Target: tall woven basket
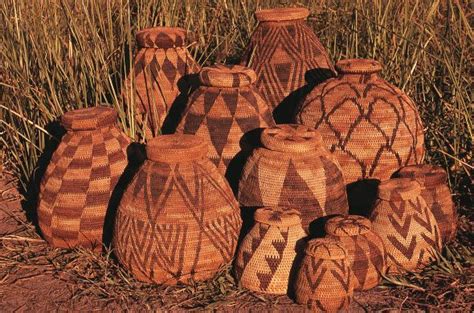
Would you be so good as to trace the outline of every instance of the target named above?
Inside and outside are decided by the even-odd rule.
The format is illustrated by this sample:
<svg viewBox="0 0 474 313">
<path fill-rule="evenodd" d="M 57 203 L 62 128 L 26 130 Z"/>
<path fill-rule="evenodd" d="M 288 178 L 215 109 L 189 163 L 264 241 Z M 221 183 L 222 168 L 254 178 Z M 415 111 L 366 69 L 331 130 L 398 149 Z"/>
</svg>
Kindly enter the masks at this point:
<svg viewBox="0 0 474 313">
<path fill-rule="evenodd" d="M 232 66 L 222 65 L 214 65 L 203 69 L 199 75 L 201 86 L 192 94 L 186 111 L 177 129 L 177 133 L 196 134 L 205 140 L 209 145 L 208 156 L 224 176 L 230 164 L 232 172 L 230 176 L 237 175 L 242 166 L 242 159 L 238 156 L 251 148 L 252 142 L 247 139 L 244 134 L 255 129 L 275 125 L 268 106 L 258 93 L 253 84 L 256 78 L 255 73 L 252 69 L 237 65 Z"/>
<path fill-rule="evenodd" d="M 257 11 L 255 15 L 259 23 L 251 38 L 243 58 L 242 63 L 254 69 L 257 75 L 257 81 L 256 85 L 259 91 L 270 105 L 273 110 L 275 120 L 279 123 L 289 123 L 294 113 L 295 105 L 301 100 L 309 89 L 307 85 L 313 85 L 336 75 L 328 54 L 313 31 L 305 22 L 310 12 L 305 8 L 277 8 Z"/>
<path fill-rule="evenodd" d="M 169 27 L 154 27 L 141 30 L 136 34 L 136 40 L 138 51 L 135 57 L 132 71 L 125 83 L 125 91 L 124 95 L 127 100 L 133 100 L 137 119 L 145 124 L 145 134 L 147 138 L 151 138 L 161 133 L 173 133 L 176 127 L 175 120 L 179 119 L 193 85 L 190 74 L 197 74 L 200 68 L 186 48 L 186 32 L 183 28 Z M 132 89 L 132 78 L 134 83 L 134 89 Z M 133 97 L 130 91 L 134 90 Z"/>
<path fill-rule="evenodd" d="M 372 226 L 373 230 L 380 236 L 385 245 L 387 256 L 387 264 L 389 272 L 394 273 L 399 273 L 405 271 L 416 271 L 420 270 L 424 267 L 434 258 L 434 254 L 441 249 L 441 238 L 439 228 L 435 218 L 425 201 L 421 196 L 421 187 L 416 181 L 406 178 L 395 178 L 382 182 L 379 186 L 378 198 L 371 216 Z"/>
<path fill-rule="evenodd" d="M 381 180 L 386 180 L 397 170 L 403 166 L 420 163 L 424 156 L 424 147 L 423 126 L 416 106 L 410 98 L 399 89 L 382 79 L 378 74 L 383 68 L 376 60 L 358 59 L 340 60 L 335 66 L 340 76 L 328 80 L 314 88 L 308 95 L 298 110 L 296 117 L 296 122 L 316 128 L 321 134 L 326 147 L 335 154 L 344 172 L 346 183 L 351 183 L 361 179 L 375 178 Z"/>
<path fill-rule="evenodd" d="M 323 146 L 321 136 L 312 128 L 303 125 L 287 124 L 282 124 L 272 128 L 265 129 L 261 136 L 262 147 L 255 149 L 245 164 L 239 186 L 238 200 L 242 206 L 249 207 L 271 206 L 292 207 L 300 210 L 304 228 L 308 230 L 311 222 L 323 216 L 335 214 L 348 214 L 348 207 L 344 181 L 341 169 L 336 159 Z"/>
<path fill-rule="evenodd" d="M 347 309 L 353 298 L 353 274 L 347 256 L 347 252 L 342 243 L 331 238 L 319 238 L 309 241 L 304 257 L 295 282 L 295 293 L 297 303 L 305 305 L 313 311 L 339 312 Z"/>
<path fill-rule="evenodd" d="M 146 148 L 148 157 L 126 190 L 118 208 L 113 239 L 114 251 L 120 263 L 142 281 L 172 285 L 178 282 L 188 283 L 213 277 L 221 267 L 232 262 L 241 226 L 240 210 L 229 186 L 223 176 L 219 174 L 216 168 L 206 157 L 207 146 L 201 138 L 191 135 L 163 135 L 150 140 Z"/>
<path fill-rule="evenodd" d="M 447 179 L 447 174 L 443 169 L 437 166 L 429 165 L 413 165 L 404 167 L 397 172 L 395 176 L 415 179 L 421 186 L 421 195 L 431 210 L 437 221 L 443 242 L 446 243 L 452 240 L 456 236 L 457 220 L 457 215 L 456 208 L 452 199 L 450 190 L 446 183 Z"/>
<path fill-rule="evenodd" d="M 61 117 L 61 122 L 67 131 L 57 149 L 54 153 L 41 182 L 38 209 L 39 226 L 44 237 L 52 246 L 64 248 L 79 246 L 101 250 L 102 245 L 104 221 L 107 211 L 111 195 L 127 164 L 127 155 L 126 150 L 130 140 L 116 127 L 117 113 L 114 109 L 102 106 L 98 107 L 74 110 L 66 113 Z"/>
<path fill-rule="evenodd" d="M 347 250 L 349 264 L 354 274 L 354 290 L 367 290 L 377 286 L 386 270 L 386 254 L 384 244 L 382 240 L 377 234 L 373 232 L 370 220 L 361 216 L 353 215 L 347 216 L 340 216 L 332 218 L 326 223 L 325 228 L 327 235 L 341 242 Z"/>
<path fill-rule="evenodd" d="M 259 292 L 273 294 L 286 294 L 288 291 L 289 280 L 297 253 L 297 249 L 303 245 L 303 238 L 307 235 L 302 227 L 300 215 L 297 210 L 284 208 L 267 208 L 258 209 L 255 213 L 255 224 L 248 234 L 244 238 L 239 248 L 236 258 L 234 269 L 237 279 L 243 287 Z"/>
</svg>

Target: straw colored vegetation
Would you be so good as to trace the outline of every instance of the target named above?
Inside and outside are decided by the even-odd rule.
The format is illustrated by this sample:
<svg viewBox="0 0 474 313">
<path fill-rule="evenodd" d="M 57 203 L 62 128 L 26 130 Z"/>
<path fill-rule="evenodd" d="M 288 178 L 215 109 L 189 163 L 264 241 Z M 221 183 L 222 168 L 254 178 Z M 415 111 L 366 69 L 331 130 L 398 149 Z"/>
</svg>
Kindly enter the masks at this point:
<svg viewBox="0 0 474 313">
<path fill-rule="evenodd" d="M 121 85 L 130 68 L 135 49 L 134 34 L 137 29 L 157 25 L 180 26 L 190 31 L 189 40 L 190 49 L 200 64 L 236 63 L 257 23 L 252 13 L 258 8 L 304 5 L 312 10 L 309 22 L 335 62 L 340 59 L 358 57 L 378 59 L 384 64 L 383 77 L 403 89 L 418 105 L 424 124 L 428 162 L 440 165 L 448 171 L 450 186 L 461 215 L 457 240 L 446 249 L 436 262 L 423 273 L 404 277 L 387 277 L 385 284 L 391 288 L 379 288 L 371 298 L 379 300 L 380 304 L 363 304 L 367 309 L 393 305 L 407 308 L 468 309 L 473 305 L 472 260 L 472 193 L 470 175 L 472 168 L 472 83 L 471 72 L 473 57 L 472 6 L 466 1 L 419 0 L 403 1 L 342 0 L 292 1 L 215 0 L 211 1 L 147 0 L 128 1 L 4 0 L 0 2 L 0 143 L 2 163 L 18 177 L 29 221 L 25 222 L 19 217 L 19 229 L 0 239 L 0 288 L 4 288 L 8 277 L 23 268 L 39 268 L 75 284 L 74 299 L 88 296 L 125 306 L 140 303 L 171 308 L 190 308 L 216 306 L 233 308 L 243 301 L 268 305 L 287 300 L 250 294 L 236 286 L 227 269 L 212 281 L 189 287 L 155 287 L 139 283 L 115 265 L 108 255 L 98 256 L 82 250 L 62 251 L 35 245 L 39 238 L 30 222 L 34 220 L 35 196 L 39 179 L 50 154 L 61 135 L 56 119 L 67 110 L 106 102 L 118 109 L 121 126 L 130 137 L 140 141 L 143 127 L 134 121 L 132 109 L 125 110 L 121 100 Z"/>
</svg>

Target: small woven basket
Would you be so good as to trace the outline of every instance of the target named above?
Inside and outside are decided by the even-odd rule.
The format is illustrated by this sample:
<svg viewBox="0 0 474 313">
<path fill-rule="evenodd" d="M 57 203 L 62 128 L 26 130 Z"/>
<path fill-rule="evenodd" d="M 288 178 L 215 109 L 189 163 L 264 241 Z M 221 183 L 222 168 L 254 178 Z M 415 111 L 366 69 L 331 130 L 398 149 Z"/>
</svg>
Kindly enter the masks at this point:
<svg viewBox="0 0 474 313">
<path fill-rule="evenodd" d="M 371 216 L 372 226 L 372 230 L 378 234 L 384 243 L 387 255 L 387 265 L 390 273 L 397 273 L 405 271 L 416 271 L 420 270 L 434 258 L 434 254 L 441 249 L 441 238 L 439 228 L 435 218 L 425 201 L 421 196 L 421 187 L 416 181 L 405 178 L 395 178 L 382 182 L 379 186 L 378 198 Z"/>
<path fill-rule="evenodd" d="M 347 256 L 347 251 L 342 243 L 332 238 L 319 238 L 309 241 L 305 253 L 295 284 L 296 299 L 297 303 L 305 305 L 313 311 L 322 311 L 337 312 L 347 309 L 351 302 L 353 297 L 353 274 Z"/>
<path fill-rule="evenodd" d="M 326 223 L 325 228 L 327 235 L 334 238 L 342 243 L 346 249 L 348 254 L 348 260 L 354 274 L 354 290 L 367 290 L 377 286 L 386 270 L 386 254 L 383 242 L 379 236 L 372 231 L 372 226 L 370 220 L 361 216 L 353 215 L 347 216 L 338 216 L 331 219 Z"/>
</svg>

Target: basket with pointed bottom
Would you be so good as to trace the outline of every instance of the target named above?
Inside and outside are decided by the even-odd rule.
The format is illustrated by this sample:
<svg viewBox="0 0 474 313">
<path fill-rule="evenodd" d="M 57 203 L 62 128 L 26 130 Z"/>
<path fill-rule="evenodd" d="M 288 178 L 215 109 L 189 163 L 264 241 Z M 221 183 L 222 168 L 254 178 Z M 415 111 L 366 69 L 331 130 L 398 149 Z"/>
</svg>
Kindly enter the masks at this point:
<svg viewBox="0 0 474 313">
<path fill-rule="evenodd" d="M 423 160 L 424 152 L 423 126 L 416 106 L 410 98 L 400 90 L 381 78 L 378 74 L 383 68 L 376 60 L 358 59 L 340 60 L 336 65 L 339 74 L 338 78 L 332 78 L 317 86 L 310 92 L 299 108 L 296 117 L 296 122 L 316 128 L 321 134 L 326 147 L 335 154 L 344 172 L 346 183 L 351 183 L 361 179 L 376 178 L 380 180 L 388 179 L 399 168 L 406 165 L 419 163 Z"/>
<path fill-rule="evenodd" d="M 313 31 L 305 22 L 310 12 L 305 8 L 276 8 L 257 11 L 255 15 L 259 23 L 251 38 L 243 58 L 242 63 L 254 69 L 257 75 L 256 87 L 274 111 L 274 116 L 277 123 L 289 122 L 294 114 L 295 104 L 304 97 L 304 87 L 307 83 L 315 84 L 335 75 L 334 69 L 326 51 Z"/>
<path fill-rule="evenodd" d="M 191 135 L 162 135 L 149 141 L 146 148 L 148 158 L 139 170 L 125 192 L 118 208 L 113 239 L 114 251 L 120 263 L 142 281 L 172 285 L 179 282 L 188 283 L 192 280 L 198 281 L 213 277 L 222 266 L 230 263 L 234 256 L 241 225 L 240 210 L 227 182 L 206 156 L 207 146 L 201 138 Z"/>
<path fill-rule="evenodd" d="M 443 169 L 437 166 L 429 165 L 413 165 L 404 167 L 397 172 L 395 176 L 415 179 L 421 186 L 421 195 L 424 199 L 431 210 L 437 221 L 443 242 L 446 243 L 450 242 L 456 236 L 457 219 L 457 215 L 455 206 L 451 196 L 451 193 L 446 183 L 447 175 Z"/>
<path fill-rule="evenodd" d="M 361 216 L 353 215 L 347 216 L 339 216 L 332 218 L 326 223 L 325 228 L 328 237 L 334 238 L 342 243 L 346 249 L 348 254 L 348 261 L 354 274 L 354 290 L 367 290 L 377 286 L 386 270 L 386 254 L 383 242 L 379 236 L 372 231 L 372 226 L 370 220 Z"/>
<path fill-rule="evenodd" d="M 295 283 L 295 290 L 296 302 L 305 305 L 313 311 L 320 311 L 337 312 L 347 309 L 353 298 L 353 274 L 347 256 L 347 251 L 342 243 L 332 238 L 317 238 L 309 241 Z"/>
<path fill-rule="evenodd" d="M 323 146 L 321 136 L 312 128 L 303 125 L 289 124 L 281 124 L 272 128 L 268 128 L 263 131 L 261 137 L 262 147 L 255 149 L 245 164 L 239 186 L 238 199 L 241 205 L 245 207 L 277 206 L 297 208 L 301 213 L 304 229 L 308 230 L 310 223 L 316 219 L 327 215 L 348 213 L 348 208 L 346 192 L 342 171 L 336 159 Z"/>
<path fill-rule="evenodd" d="M 302 227 L 300 215 L 297 210 L 284 208 L 267 208 L 258 209 L 255 213 L 255 224 L 248 234 L 244 238 L 239 248 L 236 258 L 234 269 L 237 279 L 242 286 L 251 290 L 271 294 L 286 294 L 288 291 L 289 279 L 297 253 L 297 247 L 302 245 L 302 239 L 307 235 Z"/>
<path fill-rule="evenodd" d="M 126 150 L 130 141 L 116 126 L 117 112 L 111 108 L 103 106 L 93 108 L 79 109 L 65 113 L 60 121 L 67 131 L 53 155 L 41 182 L 38 209 L 38 216 L 39 226 L 44 237 L 52 246 L 65 248 L 79 246 L 101 250 L 102 244 L 104 221 L 112 192 L 115 187 L 127 164 L 127 155 Z"/>
<path fill-rule="evenodd" d="M 164 131 L 166 133 L 174 132 L 173 121 L 179 118 L 186 103 L 188 94 L 192 88 L 192 83 L 190 79 L 190 74 L 198 73 L 200 68 L 186 48 L 186 32 L 183 28 L 169 27 L 154 27 L 140 30 L 136 35 L 138 51 L 135 57 L 132 72 L 135 88 L 135 93 L 132 97 L 135 101 L 135 110 L 138 120 L 146 123 L 145 134 L 147 138 L 151 138 Z M 132 99 L 130 93 L 132 78 L 126 79 L 124 96 L 128 99 Z"/>
<path fill-rule="evenodd" d="M 258 93 L 253 84 L 255 80 L 255 72 L 251 69 L 242 66 L 214 65 L 203 69 L 200 73 L 201 86 L 192 94 L 186 111 L 177 129 L 177 133 L 196 134 L 205 140 L 209 145 L 208 156 L 222 174 L 225 174 L 229 165 L 239 152 L 249 149 L 250 143 L 245 141 L 244 134 L 254 129 L 275 125 L 268 106 Z"/>
<path fill-rule="evenodd" d="M 429 263 L 434 257 L 435 251 L 441 250 L 441 238 L 439 228 L 435 218 L 425 201 L 421 196 L 421 187 L 416 181 L 406 178 L 395 178 L 384 181 L 379 185 L 378 198 L 370 218 L 372 222 L 372 228 L 374 232 L 378 234 L 384 243 L 387 255 L 387 264 L 389 272 L 394 273 L 406 271 L 416 271 L 421 269 Z"/>
</svg>

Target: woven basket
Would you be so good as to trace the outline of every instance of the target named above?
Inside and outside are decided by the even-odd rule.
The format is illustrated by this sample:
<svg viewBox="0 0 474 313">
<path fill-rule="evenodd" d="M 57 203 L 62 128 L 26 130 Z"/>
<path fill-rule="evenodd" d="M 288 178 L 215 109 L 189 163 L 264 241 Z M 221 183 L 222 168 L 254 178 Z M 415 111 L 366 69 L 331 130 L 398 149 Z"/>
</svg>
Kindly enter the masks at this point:
<svg viewBox="0 0 474 313">
<path fill-rule="evenodd" d="M 454 239 L 456 234 L 457 222 L 457 217 L 456 208 L 452 199 L 450 190 L 446 183 L 447 175 L 443 169 L 437 166 L 429 165 L 413 165 L 402 168 L 398 171 L 395 176 L 415 179 L 421 186 L 421 195 L 424 199 L 431 210 L 437 221 L 443 242 L 447 243 Z"/>
<path fill-rule="evenodd" d="M 136 35 L 138 50 L 134 60 L 133 70 L 124 84 L 124 99 L 131 99 L 132 74 L 135 87 L 134 99 L 136 116 L 139 121 L 146 124 L 145 133 L 146 138 L 151 138 L 161 133 L 174 133 L 176 120 L 178 120 L 186 104 L 187 96 L 192 88 L 191 74 L 199 72 L 200 68 L 186 48 L 186 31 L 180 28 L 170 27 L 155 27 L 141 30 Z"/>
<path fill-rule="evenodd" d="M 255 149 L 246 162 L 239 185 L 238 199 L 241 205 L 246 207 L 277 206 L 298 208 L 301 212 L 304 229 L 308 230 L 310 223 L 320 217 L 333 214 L 348 214 L 348 207 L 344 181 L 340 166 L 330 153 L 323 147 L 321 137 L 314 129 L 302 125 L 282 124 L 272 128 L 265 129 L 261 136 L 263 147 Z"/>
<path fill-rule="evenodd" d="M 115 187 L 127 164 L 127 158 L 126 149 L 130 142 L 128 138 L 116 127 L 117 114 L 114 109 L 107 107 L 94 107 L 67 112 L 62 117 L 61 122 L 67 131 L 53 155 L 41 182 L 38 209 L 39 226 L 44 237 L 52 246 L 64 248 L 79 246 L 102 250 L 102 245 L 104 221 L 112 192 Z"/>
<path fill-rule="evenodd" d="M 386 181 L 399 168 L 406 165 L 419 163 L 423 160 L 424 152 L 423 126 L 415 104 L 400 90 L 379 77 L 378 73 L 383 68 L 376 60 L 354 59 L 340 61 L 335 65 L 340 75 L 336 78 L 330 79 L 314 88 L 309 94 L 298 110 L 296 117 L 296 122 L 316 128 L 321 134 L 328 149 L 335 154 L 342 168 L 348 184 L 360 179 L 375 178 Z"/>
<path fill-rule="evenodd" d="M 347 252 L 342 243 L 331 238 L 320 238 L 309 241 L 302 263 L 295 282 L 295 288 L 296 302 L 305 305 L 313 311 L 319 311 L 338 312 L 347 309 L 353 298 L 353 274 L 347 256 Z"/>
<path fill-rule="evenodd" d="M 206 158 L 207 146 L 200 137 L 189 135 L 163 135 L 150 140 L 147 146 L 147 159 L 126 190 L 118 209 L 113 240 L 114 250 L 119 261 L 141 281 L 172 285 L 178 282 L 188 283 L 192 280 L 203 280 L 213 277 L 222 266 L 232 261 L 236 247 L 241 225 L 240 211 L 237 203 L 227 182 L 218 172 L 215 166 Z"/>
<path fill-rule="evenodd" d="M 380 237 L 372 231 L 372 226 L 370 220 L 361 216 L 353 215 L 347 216 L 339 216 L 331 219 L 326 223 L 325 229 L 328 236 L 334 238 L 342 243 L 346 249 L 348 254 L 348 261 L 354 274 L 354 290 L 367 290 L 377 286 L 386 270 L 386 254 L 384 245 Z"/>
<path fill-rule="evenodd" d="M 244 238 L 239 248 L 236 258 L 234 270 L 237 279 L 243 287 L 247 288 L 254 291 L 271 294 L 286 294 L 288 291 L 289 277 L 297 254 L 297 245 L 301 245 L 302 239 L 306 234 L 301 225 L 301 219 L 298 211 L 293 209 L 279 208 L 260 208 L 255 213 L 255 224 L 248 234 Z"/>
<path fill-rule="evenodd" d="M 268 107 L 253 86 L 255 79 L 255 72 L 248 68 L 237 65 L 232 66 L 220 65 L 203 68 L 200 74 L 201 87 L 192 94 L 186 111 L 177 129 L 177 133 L 196 134 L 205 140 L 209 145 L 208 156 L 224 176 L 229 165 L 242 150 L 248 150 L 250 145 L 242 136 L 253 129 L 275 125 Z M 233 164 L 234 167 L 242 167 L 242 164 Z"/>
<path fill-rule="evenodd" d="M 373 231 L 378 234 L 384 243 L 387 255 L 387 265 L 390 273 L 399 273 L 405 271 L 417 271 L 421 269 L 433 259 L 435 251 L 441 249 L 441 239 L 438 225 L 434 216 L 424 200 L 421 196 L 421 187 L 416 181 L 406 178 L 395 178 L 382 182 L 379 186 L 378 198 L 371 216 L 372 226 Z"/>
<path fill-rule="evenodd" d="M 306 25 L 305 20 L 310 12 L 304 8 L 278 8 L 258 11 L 255 14 L 259 23 L 251 38 L 241 63 L 254 69 L 257 75 L 256 87 L 274 110 L 274 116 L 277 123 L 288 123 L 294 113 L 295 105 L 304 97 L 307 83 L 315 84 L 335 75 L 334 69 L 327 53 L 312 29 Z"/>
</svg>

